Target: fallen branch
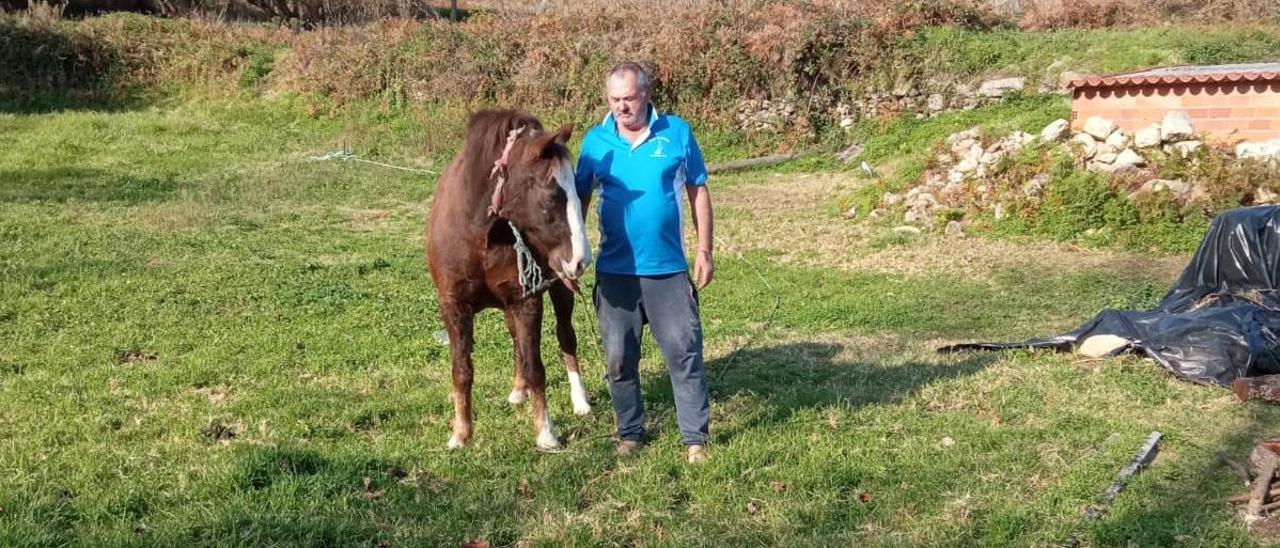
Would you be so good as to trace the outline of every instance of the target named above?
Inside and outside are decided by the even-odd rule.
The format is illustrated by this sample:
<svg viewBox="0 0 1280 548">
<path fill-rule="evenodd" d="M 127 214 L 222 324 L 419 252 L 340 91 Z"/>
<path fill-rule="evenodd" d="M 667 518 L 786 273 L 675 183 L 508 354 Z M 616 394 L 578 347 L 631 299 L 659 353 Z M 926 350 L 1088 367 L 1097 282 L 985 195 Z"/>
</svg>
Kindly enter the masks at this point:
<svg viewBox="0 0 1280 548">
<path fill-rule="evenodd" d="M 1232 459 L 1223 452 L 1219 451 L 1214 454 L 1220 462 L 1228 467 L 1239 478 L 1247 485 L 1251 483 L 1252 477 L 1247 467 L 1239 462 Z"/>
<path fill-rule="evenodd" d="M 1232 385 L 1232 390 L 1240 401 L 1259 400 L 1271 403 L 1280 403 L 1280 375 L 1267 375 L 1254 377 L 1237 377 Z"/>
<path fill-rule="evenodd" d="M 1276 457 L 1268 452 L 1263 452 L 1263 461 L 1260 466 L 1258 476 L 1255 478 L 1247 510 L 1247 514 L 1251 516 L 1260 516 L 1267 499 L 1273 477 L 1280 462 Z"/>
<path fill-rule="evenodd" d="M 1231 497 L 1224 499 L 1225 502 L 1234 503 L 1236 504 L 1249 502 L 1252 496 L 1250 493 Z M 1272 488 L 1268 494 L 1268 498 L 1274 499 L 1276 497 L 1280 497 L 1280 488 Z"/>
<path fill-rule="evenodd" d="M 714 173 L 774 165 L 786 162 L 800 157 L 799 153 L 784 154 L 772 155 L 750 159 L 738 160 L 709 165 L 707 169 L 708 173 Z"/>
<path fill-rule="evenodd" d="M 1158 443 L 1162 436 L 1161 432 L 1153 431 L 1148 437 L 1142 447 L 1138 450 L 1130 461 L 1120 472 L 1113 483 L 1102 493 L 1101 503 L 1088 506 L 1084 511 L 1085 518 L 1093 519 L 1105 514 L 1109 505 L 1125 487 L 1129 479 L 1147 466 L 1156 456 Z"/>
</svg>

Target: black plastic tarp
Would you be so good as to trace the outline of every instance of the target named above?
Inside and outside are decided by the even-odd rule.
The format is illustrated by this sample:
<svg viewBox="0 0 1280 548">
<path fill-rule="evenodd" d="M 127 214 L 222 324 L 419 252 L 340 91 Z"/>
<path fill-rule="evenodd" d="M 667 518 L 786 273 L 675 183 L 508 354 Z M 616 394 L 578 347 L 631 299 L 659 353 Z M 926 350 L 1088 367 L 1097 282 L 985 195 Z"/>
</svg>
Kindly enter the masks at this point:
<svg viewBox="0 0 1280 548">
<path fill-rule="evenodd" d="M 1131 351 L 1146 354 L 1179 378 L 1227 386 L 1236 378 L 1280 373 L 1280 295 L 1276 294 L 1280 275 L 1280 206 L 1262 206 L 1230 210 L 1215 217 L 1189 266 L 1155 309 L 1148 311 L 1105 310 L 1075 330 L 1053 337 L 1014 343 L 970 343 L 941 348 L 941 352 L 1027 348 L 1048 348 L 1071 352 L 1091 336 L 1112 335 L 1128 341 L 1113 354 Z"/>
</svg>

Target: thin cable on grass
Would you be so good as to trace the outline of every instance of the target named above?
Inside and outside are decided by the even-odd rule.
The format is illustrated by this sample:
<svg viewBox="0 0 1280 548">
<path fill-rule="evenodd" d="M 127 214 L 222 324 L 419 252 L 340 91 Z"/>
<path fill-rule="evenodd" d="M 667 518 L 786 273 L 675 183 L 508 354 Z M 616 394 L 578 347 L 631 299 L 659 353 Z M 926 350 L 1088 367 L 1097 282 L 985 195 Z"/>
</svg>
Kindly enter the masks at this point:
<svg viewBox="0 0 1280 548">
<path fill-rule="evenodd" d="M 333 161 L 333 160 L 345 162 L 352 161 L 365 163 L 387 168 L 432 175 L 439 175 L 435 171 L 406 167 L 360 158 L 352 152 L 350 148 L 331 151 L 320 156 L 311 156 L 307 157 L 307 161 L 311 162 L 324 161 Z"/>
</svg>

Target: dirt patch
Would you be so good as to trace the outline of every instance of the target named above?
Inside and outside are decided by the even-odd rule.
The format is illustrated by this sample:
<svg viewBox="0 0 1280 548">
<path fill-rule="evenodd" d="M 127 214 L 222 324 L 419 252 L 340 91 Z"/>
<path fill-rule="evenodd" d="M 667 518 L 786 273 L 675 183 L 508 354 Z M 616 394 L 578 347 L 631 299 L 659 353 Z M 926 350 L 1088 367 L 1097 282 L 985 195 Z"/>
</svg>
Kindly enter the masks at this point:
<svg viewBox="0 0 1280 548">
<path fill-rule="evenodd" d="M 378 230 L 386 227 L 391 216 L 391 211 L 383 209 L 358 209 L 349 211 L 348 227 L 353 231 L 364 232 Z"/>
<path fill-rule="evenodd" d="M 781 263 L 810 267 L 831 267 L 853 272 L 878 272 L 916 276 L 939 274 L 984 277 L 1006 270 L 1055 273 L 1085 270 L 1104 270 L 1122 274 L 1174 279 L 1188 260 L 1183 256 L 1149 256 L 1126 252 L 1086 249 L 1065 243 L 1045 241 L 1015 241 L 976 237 L 951 238 L 930 234 L 888 240 L 886 228 L 844 218 L 832 208 L 837 196 L 860 183 L 847 174 L 805 174 L 775 178 L 767 183 L 731 187 L 716 193 L 717 223 L 718 243 L 724 253 L 764 251 Z"/>
<path fill-rule="evenodd" d="M 158 354 L 150 351 L 133 349 L 121 352 L 118 356 L 118 362 L 127 365 L 136 365 L 146 363 L 154 362 L 158 360 Z"/>
</svg>

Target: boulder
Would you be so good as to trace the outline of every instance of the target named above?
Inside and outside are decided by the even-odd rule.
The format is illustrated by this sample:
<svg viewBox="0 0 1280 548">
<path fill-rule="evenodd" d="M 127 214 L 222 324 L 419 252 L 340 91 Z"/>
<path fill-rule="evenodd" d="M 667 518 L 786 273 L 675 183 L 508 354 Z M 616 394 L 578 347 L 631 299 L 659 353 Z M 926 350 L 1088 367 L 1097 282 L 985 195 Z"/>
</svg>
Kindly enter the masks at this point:
<svg viewBox="0 0 1280 548">
<path fill-rule="evenodd" d="M 1114 121 L 1098 116 L 1091 116 L 1086 120 L 1083 128 L 1084 132 L 1088 134 L 1098 141 L 1104 141 L 1118 128 Z"/>
<path fill-rule="evenodd" d="M 1169 151 L 1177 154 L 1184 158 L 1191 155 L 1200 149 L 1203 145 L 1202 141 L 1194 140 L 1175 142 L 1167 146 Z"/>
<path fill-rule="evenodd" d="M 1022 90 L 1025 86 L 1026 78 L 1022 77 L 1011 77 L 984 81 L 979 87 L 978 94 L 984 97 L 998 98 L 1002 97 L 1011 92 Z"/>
<path fill-rule="evenodd" d="M 927 98 L 927 106 L 930 111 L 941 111 L 945 109 L 946 105 L 946 100 L 943 95 L 934 93 Z"/>
<path fill-rule="evenodd" d="M 1123 150 L 1129 147 L 1130 143 L 1130 137 L 1122 130 L 1117 129 L 1116 131 L 1112 132 L 1105 142 L 1110 146 L 1118 150 Z"/>
<path fill-rule="evenodd" d="M 1194 127 L 1190 118 L 1185 111 L 1177 110 L 1167 112 L 1160 126 L 1161 128 L 1161 138 L 1164 143 L 1174 143 L 1189 140 L 1194 137 Z"/>
<path fill-rule="evenodd" d="M 1098 143 L 1088 133 L 1081 133 L 1075 135 L 1071 141 L 1081 146 L 1081 156 L 1086 159 L 1092 158 L 1097 153 Z"/>
<path fill-rule="evenodd" d="M 1068 134 L 1069 126 L 1069 122 L 1064 119 L 1058 119 L 1048 125 L 1041 131 L 1040 136 L 1041 141 L 1046 142 L 1057 142 L 1065 138 Z"/>
<path fill-rule="evenodd" d="M 1116 166 L 1139 167 L 1145 165 L 1146 161 L 1141 155 L 1129 148 L 1126 148 L 1117 156 L 1113 163 Z"/>
<path fill-rule="evenodd" d="M 1161 126 L 1158 124 L 1152 124 L 1149 126 L 1139 130 L 1135 133 L 1133 144 L 1139 148 L 1152 148 L 1160 145 L 1162 141 Z"/>
<path fill-rule="evenodd" d="M 1240 159 L 1280 159 L 1280 140 L 1273 140 L 1262 142 L 1244 142 L 1237 145 L 1235 150 L 1236 156 Z"/>
<path fill-rule="evenodd" d="M 980 132 L 976 127 L 968 130 L 949 135 L 946 141 L 948 147 L 954 149 L 958 148 L 959 143 L 966 141 L 976 141 L 980 139 Z M 964 148 L 967 150 L 967 146 Z"/>
</svg>

